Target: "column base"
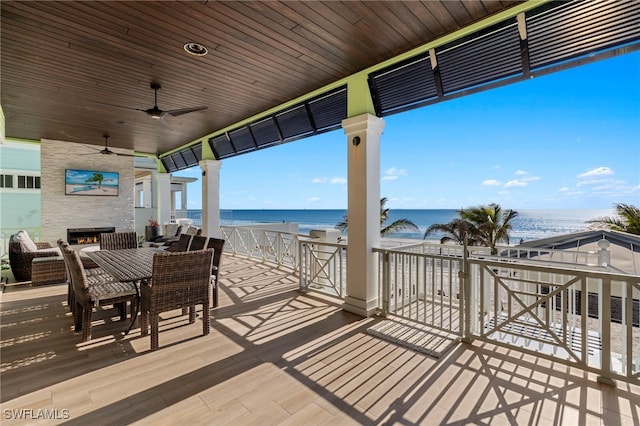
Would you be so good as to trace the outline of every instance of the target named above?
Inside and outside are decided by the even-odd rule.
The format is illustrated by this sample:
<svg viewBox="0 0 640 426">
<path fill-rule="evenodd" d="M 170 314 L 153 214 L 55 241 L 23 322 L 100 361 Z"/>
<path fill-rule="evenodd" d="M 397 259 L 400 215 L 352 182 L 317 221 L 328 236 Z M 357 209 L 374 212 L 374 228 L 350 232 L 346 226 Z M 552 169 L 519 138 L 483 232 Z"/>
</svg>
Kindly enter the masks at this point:
<svg viewBox="0 0 640 426">
<path fill-rule="evenodd" d="M 377 314 L 378 310 L 378 303 L 377 299 L 367 301 L 360 299 L 355 298 L 351 296 L 346 296 L 343 304 L 342 305 L 342 309 L 349 312 L 365 317 L 369 317 Z"/>
</svg>

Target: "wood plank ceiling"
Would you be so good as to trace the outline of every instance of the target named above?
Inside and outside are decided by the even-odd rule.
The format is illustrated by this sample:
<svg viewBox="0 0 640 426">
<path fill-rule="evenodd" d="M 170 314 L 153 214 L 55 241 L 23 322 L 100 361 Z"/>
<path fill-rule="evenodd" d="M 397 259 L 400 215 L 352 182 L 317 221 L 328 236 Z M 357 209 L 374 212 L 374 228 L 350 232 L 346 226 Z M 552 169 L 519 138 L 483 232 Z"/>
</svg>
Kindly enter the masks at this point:
<svg viewBox="0 0 640 426">
<path fill-rule="evenodd" d="M 104 143 L 103 132 L 110 133 L 109 146 L 150 153 L 163 153 L 438 38 L 518 3 L 494 0 L 394 1 L 215 1 L 185 2 L 151 1 L 3 1 L 1 7 L 1 101 L 6 120 L 6 137 L 38 140 L 44 138 L 99 145 Z M 151 82 L 162 84 L 157 100 L 159 108 L 168 110 L 205 105 L 208 109 L 157 121 L 141 111 L 154 106 L 154 94 L 150 87 Z M 182 47 L 186 42 L 195 42 L 208 47 L 208 55 L 200 57 L 187 54 Z"/>
</svg>

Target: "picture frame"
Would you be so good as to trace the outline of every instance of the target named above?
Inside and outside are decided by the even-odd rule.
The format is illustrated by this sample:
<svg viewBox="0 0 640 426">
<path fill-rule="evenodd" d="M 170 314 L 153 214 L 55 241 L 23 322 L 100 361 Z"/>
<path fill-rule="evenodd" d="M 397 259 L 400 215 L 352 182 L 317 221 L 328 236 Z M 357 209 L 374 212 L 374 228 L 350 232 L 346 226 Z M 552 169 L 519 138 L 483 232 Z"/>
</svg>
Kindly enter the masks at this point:
<svg viewBox="0 0 640 426">
<path fill-rule="evenodd" d="M 65 195 L 92 196 L 118 196 L 119 192 L 119 173 L 117 172 L 76 169 L 65 169 Z"/>
</svg>

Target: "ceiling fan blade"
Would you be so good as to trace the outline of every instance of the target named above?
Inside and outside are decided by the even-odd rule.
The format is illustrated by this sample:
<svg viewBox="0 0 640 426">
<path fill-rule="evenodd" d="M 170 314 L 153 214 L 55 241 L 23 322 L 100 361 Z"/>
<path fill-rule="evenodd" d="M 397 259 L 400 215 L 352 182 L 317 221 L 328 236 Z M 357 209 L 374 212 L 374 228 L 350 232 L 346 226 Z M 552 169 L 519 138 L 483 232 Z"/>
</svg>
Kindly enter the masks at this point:
<svg viewBox="0 0 640 426">
<path fill-rule="evenodd" d="M 178 116 L 189 113 L 198 111 L 205 110 L 209 107 L 206 106 L 197 106 L 199 107 L 194 107 L 178 109 L 167 111 L 165 111 L 165 114 L 168 114 L 175 117 Z"/>
<path fill-rule="evenodd" d="M 95 151 L 96 152 L 84 153 L 79 155 L 92 155 L 102 153 L 102 150 L 103 152 L 104 148 L 98 148 L 92 145 L 84 144 L 82 144 L 86 147 Z"/>
</svg>

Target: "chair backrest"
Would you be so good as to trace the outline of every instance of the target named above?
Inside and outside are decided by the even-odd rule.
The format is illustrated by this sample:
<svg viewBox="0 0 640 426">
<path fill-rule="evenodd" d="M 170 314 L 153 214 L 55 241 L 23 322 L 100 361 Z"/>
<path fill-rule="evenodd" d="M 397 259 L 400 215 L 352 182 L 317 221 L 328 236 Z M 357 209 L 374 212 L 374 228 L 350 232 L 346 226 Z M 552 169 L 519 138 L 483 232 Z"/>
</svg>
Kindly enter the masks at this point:
<svg viewBox="0 0 640 426">
<path fill-rule="evenodd" d="M 18 252 L 34 252 L 38 249 L 37 245 L 33 241 L 26 230 L 20 230 L 15 234 L 10 236 L 9 245 L 9 249 Z"/>
<path fill-rule="evenodd" d="M 150 283 L 152 294 L 158 298 L 160 304 L 166 306 L 178 306 L 182 304 L 187 305 L 206 297 L 208 299 L 210 280 L 210 274 L 213 257 L 213 250 L 201 250 L 199 251 L 154 254 L 152 276 Z"/>
<path fill-rule="evenodd" d="M 136 232 L 132 231 L 130 232 L 125 232 L 103 233 L 100 234 L 100 250 L 113 250 L 133 248 L 137 248 L 138 244 Z"/>
<path fill-rule="evenodd" d="M 188 250 L 192 239 L 194 235 L 186 234 L 181 234 L 177 242 L 175 242 L 169 246 L 169 248 L 165 251 L 172 252 L 184 252 Z"/>
<path fill-rule="evenodd" d="M 60 250 L 63 255 L 65 266 L 67 278 L 67 281 L 70 283 L 72 279 L 71 276 L 71 272 L 69 268 L 67 260 L 64 257 L 64 249 L 70 247 L 69 243 L 66 241 L 62 239 L 57 239 L 57 244 Z"/>
<path fill-rule="evenodd" d="M 72 249 L 68 244 L 62 244 L 60 247 L 63 254 L 65 265 L 70 275 L 70 280 L 75 292 L 76 298 L 81 297 L 82 298 L 87 297 L 86 291 L 88 287 L 87 277 L 79 255 L 77 251 Z"/>
<path fill-rule="evenodd" d="M 207 242 L 207 238 L 206 236 L 196 235 L 191 240 L 191 242 L 189 246 L 188 251 L 202 250 L 206 248 Z"/>
<path fill-rule="evenodd" d="M 215 276 L 217 282 L 218 274 L 225 241 L 224 239 L 214 238 L 215 237 L 210 237 L 207 243 L 207 248 L 212 248 L 214 251 L 214 255 L 212 265 L 212 275 Z"/>
<path fill-rule="evenodd" d="M 186 234 L 193 235 L 201 235 L 202 231 L 202 229 L 198 227 L 193 226 L 189 226 L 184 233 Z"/>
</svg>

